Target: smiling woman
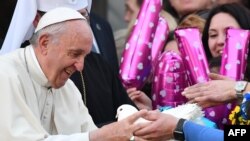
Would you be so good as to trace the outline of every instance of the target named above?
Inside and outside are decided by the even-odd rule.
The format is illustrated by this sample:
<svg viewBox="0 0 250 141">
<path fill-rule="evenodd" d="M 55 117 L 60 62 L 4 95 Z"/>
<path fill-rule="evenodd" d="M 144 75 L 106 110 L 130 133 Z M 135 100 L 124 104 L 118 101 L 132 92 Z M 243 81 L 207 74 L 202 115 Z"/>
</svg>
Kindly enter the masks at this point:
<svg viewBox="0 0 250 141">
<path fill-rule="evenodd" d="M 206 54 L 208 60 L 213 57 L 219 56 L 220 52 L 221 49 L 217 49 L 224 45 L 225 33 L 225 29 L 230 26 L 232 27 L 246 29 L 250 29 L 250 14 L 249 10 L 242 6 L 234 3 L 235 4 L 227 4 L 216 7 L 210 11 L 210 13 L 206 21 L 205 26 L 203 31 L 202 40 Z M 210 49 L 214 50 L 216 50 L 212 52 Z"/>
<path fill-rule="evenodd" d="M 208 59 L 209 60 L 210 60 L 215 57 L 220 56 L 221 56 L 222 50 L 224 46 L 225 38 L 225 29 L 228 27 L 233 27 L 248 30 L 250 29 L 250 11 L 246 8 L 239 4 L 233 3 L 231 4 L 227 4 L 216 7 L 215 8 L 211 10 L 206 22 L 202 36 L 202 40 L 204 47 L 205 52 Z M 247 67 L 246 71 L 245 72 L 245 78 L 246 80 L 250 80 L 250 52 L 248 52 Z"/>
<path fill-rule="evenodd" d="M 230 3 L 232 4 L 227 4 L 221 5 L 216 7 L 211 10 L 204 27 L 202 39 L 204 47 L 205 52 L 208 59 L 209 61 L 213 58 L 221 56 L 223 52 L 222 52 L 225 44 L 226 34 L 226 29 L 229 27 L 238 28 L 248 30 L 250 29 L 250 12 L 246 8 L 241 5 L 234 3 Z M 233 107 L 234 103 L 233 102 L 226 105 L 227 104 L 220 105 L 221 107 L 212 107 L 210 112 L 208 113 L 214 113 L 212 114 L 207 114 L 207 117 L 212 120 L 218 124 L 220 128 L 223 128 L 223 124 L 228 123 L 228 114 L 230 113 L 231 107 Z M 250 52 L 248 52 L 247 62 L 247 66 L 246 70 L 244 74 L 244 79 L 249 81 L 250 77 Z M 224 88 L 218 87 L 220 89 L 216 91 L 222 93 L 220 90 Z M 221 114 L 220 110 L 219 110 L 217 109 L 221 109 L 223 110 L 224 114 Z M 215 90 L 215 87 L 211 89 Z M 222 99 L 226 99 L 226 96 L 225 98 Z M 211 93 L 210 91 L 209 94 Z"/>
<path fill-rule="evenodd" d="M 227 13 L 223 12 L 216 14 L 212 19 L 211 21 L 209 30 L 208 35 L 209 36 L 208 41 L 210 51 L 213 57 L 217 57 L 222 55 L 222 50 L 223 50 L 226 37 L 226 32 L 225 32 L 227 27 L 240 28 L 241 28 L 239 24 L 234 17 Z"/>
</svg>

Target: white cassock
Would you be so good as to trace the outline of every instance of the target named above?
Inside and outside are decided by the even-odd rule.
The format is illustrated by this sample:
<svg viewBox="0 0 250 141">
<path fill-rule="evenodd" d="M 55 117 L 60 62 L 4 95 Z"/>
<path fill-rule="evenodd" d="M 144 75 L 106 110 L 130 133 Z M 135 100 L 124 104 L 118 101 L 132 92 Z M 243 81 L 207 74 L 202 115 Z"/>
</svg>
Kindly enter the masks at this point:
<svg viewBox="0 0 250 141">
<path fill-rule="evenodd" d="M 47 141 L 89 141 L 89 131 L 97 129 L 92 120 L 92 119 L 83 103 L 80 93 L 76 87 L 70 79 L 66 82 L 64 86 L 58 89 L 48 89 L 48 81 L 41 69 L 36 58 L 32 46 L 29 46 L 24 49 L 18 49 L 12 53 L 0 56 L 0 114 L 1 112 L 0 121 L 0 141 L 38 141 L 42 140 Z"/>
</svg>

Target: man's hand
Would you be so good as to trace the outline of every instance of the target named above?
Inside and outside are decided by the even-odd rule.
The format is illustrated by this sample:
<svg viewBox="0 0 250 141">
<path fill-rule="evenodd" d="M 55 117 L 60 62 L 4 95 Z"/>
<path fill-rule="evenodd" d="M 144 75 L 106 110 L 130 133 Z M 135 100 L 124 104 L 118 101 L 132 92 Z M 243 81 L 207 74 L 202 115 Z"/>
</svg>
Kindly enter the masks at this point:
<svg viewBox="0 0 250 141">
<path fill-rule="evenodd" d="M 106 125 L 101 128 L 94 131 L 90 132 L 90 141 L 129 141 L 132 136 L 134 136 L 134 132 L 140 129 L 141 128 L 140 125 L 134 124 L 135 121 L 141 117 L 145 116 L 147 112 L 147 110 L 142 110 L 118 122 L 116 122 Z M 140 137 L 135 136 L 135 140 L 138 141 L 145 141 L 145 140 L 140 138 Z"/>
<path fill-rule="evenodd" d="M 173 116 L 168 114 L 160 113 L 161 112 L 154 110 L 156 111 L 149 111 L 146 117 L 145 115 L 144 118 L 152 122 L 141 124 L 141 129 L 135 132 L 135 135 L 140 137 L 146 140 L 155 141 L 163 141 L 168 140 L 173 138 L 173 132 L 176 127 L 178 120 L 177 118 Z"/>
</svg>

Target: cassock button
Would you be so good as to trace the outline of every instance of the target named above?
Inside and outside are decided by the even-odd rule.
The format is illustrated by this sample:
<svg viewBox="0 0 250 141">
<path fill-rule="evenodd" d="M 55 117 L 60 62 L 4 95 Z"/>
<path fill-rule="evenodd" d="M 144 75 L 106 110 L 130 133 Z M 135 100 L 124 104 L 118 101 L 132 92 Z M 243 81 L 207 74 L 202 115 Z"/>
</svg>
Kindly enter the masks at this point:
<svg viewBox="0 0 250 141">
<path fill-rule="evenodd" d="M 96 24 L 96 28 L 99 30 L 101 30 L 101 28 L 99 24 Z"/>
</svg>

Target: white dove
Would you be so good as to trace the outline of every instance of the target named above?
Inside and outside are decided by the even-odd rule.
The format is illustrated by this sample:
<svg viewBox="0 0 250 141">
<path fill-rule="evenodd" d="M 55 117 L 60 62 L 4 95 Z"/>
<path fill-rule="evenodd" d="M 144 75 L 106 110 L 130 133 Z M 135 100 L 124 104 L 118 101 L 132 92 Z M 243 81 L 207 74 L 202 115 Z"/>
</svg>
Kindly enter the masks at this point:
<svg viewBox="0 0 250 141">
<path fill-rule="evenodd" d="M 190 120 L 198 124 L 205 125 L 204 120 L 203 122 L 202 117 L 204 117 L 204 112 L 203 112 L 201 107 L 196 104 L 191 104 L 187 103 L 187 104 L 180 105 L 174 108 L 169 109 L 161 111 L 163 112 L 161 113 L 169 114 L 174 116 L 178 118 L 182 118 L 185 119 Z"/>
<path fill-rule="evenodd" d="M 120 106 L 119 106 L 117 110 L 117 114 L 116 115 L 117 121 L 119 121 L 126 118 L 131 115 L 139 111 L 133 106 L 128 104 L 124 104 Z M 139 118 L 139 119 L 134 122 L 136 123 L 140 123 L 151 122 L 142 118 Z"/>
<path fill-rule="evenodd" d="M 201 107 L 196 104 L 191 104 L 187 103 L 187 104 L 180 105 L 174 108 L 169 109 L 162 111 L 162 113 L 169 114 L 174 116 L 178 118 L 183 118 L 189 120 L 193 120 L 193 121 L 204 116 L 204 112 L 203 112 Z"/>
<path fill-rule="evenodd" d="M 197 104 L 185 104 L 183 105 L 177 106 L 177 107 L 162 111 L 162 113 L 167 114 L 173 115 L 174 116 L 178 118 L 182 118 L 194 121 L 195 122 L 201 124 L 203 124 L 201 120 L 199 118 L 204 116 L 203 110 L 202 112 L 201 106 L 200 108 Z M 139 111 L 134 107 L 130 105 L 126 104 L 122 104 L 124 105 L 119 106 L 117 110 L 117 114 L 116 115 L 117 121 L 119 121 Z M 136 123 L 147 122 L 152 122 L 145 119 L 141 118 L 134 122 Z M 177 140 L 171 139 L 167 141 L 175 141 Z"/>
<path fill-rule="evenodd" d="M 196 104 L 185 104 L 177 106 L 177 107 L 162 111 L 162 113 L 167 114 L 173 115 L 174 116 L 178 118 L 183 118 L 189 120 L 191 120 L 197 123 L 202 124 L 200 119 L 204 116 L 204 112 L 203 112 L 201 107 L 200 107 Z M 134 107 L 130 105 L 126 104 L 124 104 L 119 107 L 118 106 L 117 112 L 117 116 L 116 114 L 117 121 L 119 121 L 139 111 Z M 151 122 L 142 118 L 140 118 L 135 122 Z"/>
</svg>

